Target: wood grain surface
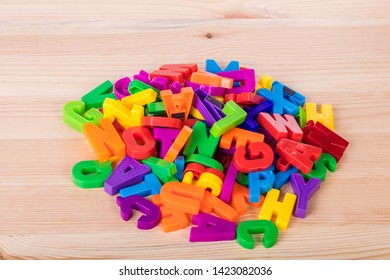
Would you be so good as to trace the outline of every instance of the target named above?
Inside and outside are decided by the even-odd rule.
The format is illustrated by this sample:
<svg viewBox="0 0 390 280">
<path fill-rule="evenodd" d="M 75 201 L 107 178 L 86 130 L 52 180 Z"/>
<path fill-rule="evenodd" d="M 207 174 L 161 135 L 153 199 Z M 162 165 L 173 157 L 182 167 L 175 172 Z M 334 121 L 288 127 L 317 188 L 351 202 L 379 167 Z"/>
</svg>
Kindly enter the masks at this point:
<svg viewBox="0 0 390 280">
<path fill-rule="evenodd" d="M 390 171 L 390 1 L 329 0 L 307 1 L 290 0 L 264 1 L 139 1 L 117 0 L 100 3 L 84 0 L 38 1 L 0 0 L 0 220 L 0 259 L 301 259 L 390 259 Z M 223 65 L 233 59 L 256 70 L 257 76 L 267 73 L 302 93 L 311 101 L 319 104 L 328 103 L 334 106 L 335 130 L 351 142 L 335 173 L 330 174 L 310 203 L 306 219 L 293 218 L 287 231 L 281 232 L 277 245 L 269 250 L 259 245 L 253 250 L 245 250 L 235 242 L 188 243 L 189 228 L 165 235 L 159 227 L 149 231 L 137 230 L 134 220 L 122 222 L 115 200 L 100 189 L 86 190 L 76 187 L 71 180 L 71 168 L 78 161 L 96 158 L 84 136 L 62 123 L 62 107 L 68 101 L 78 99 L 101 82 L 135 74 L 141 69 L 151 71 L 165 63 L 195 62 L 203 69 L 206 58 L 214 58 Z M 251 211 L 243 219 L 257 218 L 257 211 Z"/>
</svg>

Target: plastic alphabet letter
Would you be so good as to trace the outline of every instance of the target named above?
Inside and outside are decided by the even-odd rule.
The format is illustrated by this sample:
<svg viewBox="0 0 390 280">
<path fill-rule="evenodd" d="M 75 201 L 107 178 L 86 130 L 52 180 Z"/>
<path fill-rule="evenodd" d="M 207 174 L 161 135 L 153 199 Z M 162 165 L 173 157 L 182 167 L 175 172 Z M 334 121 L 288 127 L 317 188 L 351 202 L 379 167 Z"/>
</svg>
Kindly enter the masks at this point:
<svg viewBox="0 0 390 280">
<path fill-rule="evenodd" d="M 238 61 L 230 61 L 224 70 L 220 67 L 216 61 L 212 59 L 207 59 L 206 62 L 206 71 L 210 73 L 216 74 L 219 72 L 229 71 L 238 70 L 240 69 Z"/>
<path fill-rule="evenodd" d="M 142 196 L 145 197 L 151 195 L 159 194 L 162 186 L 160 182 L 155 174 L 151 173 L 144 176 L 144 182 L 139 183 L 122 189 L 119 192 L 121 197 L 126 197 L 134 195 Z"/>
<path fill-rule="evenodd" d="M 117 99 L 114 93 L 113 92 L 113 85 L 111 81 L 107 80 L 94 89 L 83 96 L 81 100 L 85 103 L 85 109 L 86 111 L 92 108 L 101 108 L 103 103 L 106 98 Z"/>
<path fill-rule="evenodd" d="M 146 164 L 158 178 L 161 182 L 166 183 L 170 181 L 177 181 L 177 180 L 174 176 L 177 172 L 176 165 L 173 163 L 152 156 L 146 159 L 142 160 L 142 163 Z"/>
<path fill-rule="evenodd" d="M 321 179 L 314 178 L 310 179 L 306 184 L 303 178 L 299 173 L 293 173 L 290 179 L 290 182 L 294 192 L 297 196 L 297 201 L 294 216 L 304 218 L 306 215 L 307 208 L 309 200 L 312 196 L 319 188 L 321 183 Z"/>
<path fill-rule="evenodd" d="M 192 132 L 192 128 L 189 127 L 185 125 L 180 132 L 165 155 L 164 160 L 171 162 L 174 162 L 177 157 L 182 149 L 186 144 Z"/>
<path fill-rule="evenodd" d="M 260 200 L 261 194 L 266 193 L 274 186 L 275 180 L 275 176 L 273 172 L 269 170 L 264 170 L 266 171 L 256 172 L 252 172 L 248 174 L 249 184 L 249 201 L 252 202 L 259 202 Z"/>
<path fill-rule="evenodd" d="M 163 128 L 157 127 L 153 129 L 153 135 L 156 141 L 160 142 L 160 158 L 164 158 L 169 149 L 181 131 L 179 129 Z"/>
<path fill-rule="evenodd" d="M 276 153 L 280 155 L 281 157 L 278 162 L 278 164 L 285 162 L 294 166 L 307 175 L 311 170 L 313 165 L 313 161 L 317 161 L 321 155 L 322 149 L 317 147 L 306 144 L 301 143 L 283 138 L 283 139 L 279 140 L 277 144 L 275 149 Z M 286 166 L 285 170 L 277 167 L 279 170 L 286 171 L 289 166 Z"/>
<path fill-rule="evenodd" d="M 223 183 L 222 188 L 220 195 L 220 199 L 226 203 L 230 203 L 232 194 L 233 188 L 238 172 L 234 164 L 230 164 L 230 165 L 226 174 L 225 179 Z"/>
<path fill-rule="evenodd" d="M 244 214 L 248 211 L 248 204 L 255 208 L 259 207 L 263 204 L 264 200 L 264 196 L 262 195 L 261 194 L 259 202 L 253 203 L 249 202 L 249 189 L 240 184 L 236 182 L 234 184 L 231 201 L 231 206 L 232 204 L 233 208 L 237 210 L 240 216 Z"/>
<path fill-rule="evenodd" d="M 131 109 L 136 105 L 140 105 L 143 106 L 156 101 L 157 95 L 156 91 L 152 89 L 148 88 L 137 93 L 138 94 L 133 94 L 129 96 L 122 98 L 121 103 L 128 108 Z"/>
<path fill-rule="evenodd" d="M 121 126 L 125 129 L 130 127 L 139 126 L 141 125 L 142 119 L 144 116 L 144 108 L 139 105 L 134 105 L 131 110 L 122 104 L 120 101 L 107 98 L 103 103 L 103 107 L 104 117 L 108 119 L 112 122 L 116 119 Z"/>
<path fill-rule="evenodd" d="M 300 127 L 292 115 L 285 114 L 282 116 L 278 114 L 273 114 L 273 116 L 267 113 L 260 113 L 258 117 L 258 121 L 268 132 L 274 139 L 278 141 L 282 138 L 287 138 L 296 141 L 300 142 L 303 137 L 303 133 Z"/>
<path fill-rule="evenodd" d="M 278 228 L 282 230 L 286 230 L 288 226 L 291 216 L 296 200 L 296 194 L 286 193 L 283 202 L 278 202 L 280 191 L 275 189 L 271 189 L 267 194 L 259 214 L 259 220 L 268 220 L 270 221 L 273 216 L 276 216 L 276 220 L 275 223 Z"/>
<path fill-rule="evenodd" d="M 283 87 L 283 95 L 285 99 L 290 101 L 298 106 L 303 106 L 305 103 L 306 98 L 302 95 L 296 91 L 292 89 L 277 81 L 274 81 L 272 85 L 273 86 L 278 85 L 282 85 Z"/>
<path fill-rule="evenodd" d="M 155 88 L 139 80 L 134 80 L 129 83 L 128 90 L 131 94 L 131 95 L 135 95 L 145 90 L 150 89 L 154 90 L 159 98 L 160 91 Z"/>
<path fill-rule="evenodd" d="M 155 140 L 152 134 L 147 128 L 138 126 L 136 127 L 131 127 L 125 130 L 122 135 L 123 141 L 125 142 L 127 155 L 139 160 L 145 159 L 155 154 Z"/>
<path fill-rule="evenodd" d="M 265 100 L 260 103 L 247 110 L 247 115 L 244 121 L 239 127 L 250 131 L 257 132 L 259 129 L 259 125 L 257 121 L 258 116 L 260 112 L 272 112 L 272 108 L 273 108 L 272 102 L 268 100 Z"/>
<path fill-rule="evenodd" d="M 239 215 L 238 211 L 231 206 L 220 199 L 209 192 L 206 191 L 204 194 L 204 198 L 203 203 L 201 208 L 203 212 L 214 212 L 215 214 L 223 219 L 233 222 L 237 220 L 239 216 Z"/>
<path fill-rule="evenodd" d="M 270 90 L 263 88 L 258 91 L 258 94 L 263 97 L 273 102 L 273 113 L 276 113 L 281 115 L 285 114 L 289 114 L 295 116 L 298 112 L 298 106 L 295 104 L 284 98 L 283 93 L 283 85 L 281 84 L 274 84 L 273 87 L 273 91 L 271 92 Z"/>
<path fill-rule="evenodd" d="M 314 103 L 307 103 L 305 104 L 306 112 L 306 120 L 308 121 L 312 120 L 314 122 L 319 122 L 331 130 L 334 131 L 334 125 L 333 110 L 332 105 L 328 104 L 322 104 L 320 113 L 318 113 L 316 107 L 318 106 Z"/>
<path fill-rule="evenodd" d="M 205 194 L 205 189 L 196 186 L 185 184 L 178 182 L 168 182 L 163 185 L 160 192 L 161 198 L 163 205 L 173 210 L 180 211 L 186 213 L 195 215 L 198 214 L 201 206 L 201 203 Z"/>
<path fill-rule="evenodd" d="M 141 196 L 135 196 L 130 196 L 125 198 L 118 196 L 116 200 L 118 205 L 120 208 L 120 213 L 123 220 L 126 221 L 130 220 L 133 214 L 133 209 L 137 210 L 144 214 L 139 218 L 137 222 L 137 226 L 139 229 L 146 230 L 151 229 L 158 225 L 161 217 L 160 211 L 159 207 L 150 201 Z"/>
<path fill-rule="evenodd" d="M 253 92 L 255 88 L 256 83 L 255 80 L 255 73 L 254 69 L 245 69 L 243 70 L 227 71 L 216 73 L 220 76 L 233 79 L 235 83 L 239 82 L 241 86 L 231 88 L 229 91 L 231 93 L 237 93 L 235 94 L 246 92 Z"/>
<path fill-rule="evenodd" d="M 278 238 L 278 229 L 275 224 L 269 221 L 265 220 L 248 220 L 240 223 L 237 228 L 237 242 L 244 248 L 249 249 L 253 249 L 255 242 L 252 236 L 254 234 L 262 233 L 264 234 L 262 242 L 265 248 L 269 248 L 273 247 L 276 243 Z"/>
<path fill-rule="evenodd" d="M 128 77 L 123 77 L 115 82 L 114 89 L 115 96 L 116 96 L 118 100 L 120 100 L 125 97 L 130 95 L 129 94 L 128 87 L 131 81 L 132 80 Z"/>
<path fill-rule="evenodd" d="M 147 166 L 138 162 L 138 161 L 128 156 L 126 156 L 118 165 L 105 182 L 104 187 L 105 192 L 110 195 L 114 195 L 118 193 L 120 189 L 142 182 L 146 174 L 150 173 L 150 168 Z"/>
<path fill-rule="evenodd" d="M 334 172 L 336 171 L 336 163 L 337 165 L 336 159 L 332 156 L 326 153 L 322 153 L 322 154 L 319 160 L 315 162 L 311 171 L 308 175 L 304 174 L 303 177 L 307 180 L 311 178 L 317 178 L 323 181 L 325 180 L 327 172 L 327 170 Z"/>
<path fill-rule="evenodd" d="M 228 101 L 225 105 L 222 110 L 226 115 L 225 117 L 218 121 L 214 123 L 210 131 L 210 132 L 213 136 L 218 137 L 239 125 L 245 120 L 246 114 L 246 113 L 242 108 L 232 101 Z"/>
<path fill-rule="evenodd" d="M 190 113 L 194 92 L 191 87 L 185 87 L 181 89 L 180 93 L 173 94 L 171 90 L 165 90 L 160 92 L 161 98 L 164 104 L 168 117 L 173 118 L 177 118 L 187 120 L 189 113 Z"/>
<path fill-rule="evenodd" d="M 151 201 L 155 204 L 160 207 L 161 216 L 162 216 L 161 222 L 163 231 L 167 233 L 168 232 L 170 232 L 186 228 L 188 226 L 189 222 L 188 218 L 186 214 L 182 212 L 173 210 L 168 208 L 167 207 L 162 205 L 161 199 L 161 195 L 156 195 L 152 196 Z"/>
<path fill-rule="evenodd" d="M 85 103 L 81 101 L 70 101 L 64 106 L 63 111 L 63 116 L 64 122 L 73 128 L 80 132 L 83 132 L 83 125 L 87 123 L 92 123 L 99 126 L 100 121 L 103 117 L 102 113 L 98 109 L 92 108 L 85 112 Z"/>
<path fill-rule="evenodd" d="M 192 223 L 198 227 L 191 227 L 189 242 L 208 242 L 215 241 L 234 240 L 236 236 L 236 229 L 237 227 L 235 223 L 216 217 L 212 215 L 201 212 L 199 214 L 192 216 Z"/>
<path fill-rule="evenodd" d="M 233 128 L 233 129 L 227 132 L 221 137 L 220 146 L 221 148 L 226 149 L 237 148 L 241 146 L 246 146 L 251 143 L 258 142 L 263 142 L 264 140 L 264 135 L 262 134 L 238 128 Z M 235 142 L 235 147 L 231 147 L 233 142 Z"/>
<path fill-rule="evenodd" d="M 110 160 L 110 158 L 114 156 L 119 157 L 123 157 L 125 154 L 125 145 L 120 136 L 111 122 L 108 119 L 104 118 L 100 120 L 100 128 L 92 123 L 88 123 L 83 126 L 84 133 L 88 141 L 92 147 L 100 162 L 104 162 Z"/>
<path fill-rule="evenodd" d="M 247 148 L 243 146 L 238 147 L 235 152 L 233 158 L 233 162 L 238 170 L 245 173 L 261 171 L 266 169 L 270 167 L 274 159 L 274 155 L 273 151 L 270 146 L 265 143 L 261 142 L 255 142 L 249 144 Z M 246 150 L 248 150 L 249 158 L 247 159 L 246 155 Z"/>
<path fill-rule="evenodd" d="M 234 80 L 229 78 L 222 77 L 221 75 L 216 75 L 214 74 L 201 71 L 196 72 L 192 73 L 190 82 L 191 81 L 193 83 L 197 83 L 210 86 L 219 87 L 230 89 L 234 86 L 233 85 Z"/>
<path fill-rule="evenodd" d="M 111 162 L 109 161 L 102 163 L 96 160 L 89 160 L 87 161 L 81 161 L 75 164 L 72 169 L 72 173 L 73 181 L 78 187 L 83 188 L 96 188 L 103 187 L 107 177 L 111 174 L 112 170 Z"/>
<path fill-rule="evenodd" d="M 212 135 L 208 135 L 206 125 L 202 122 L 198 121 L 193 128 L 192 133 L 184 149 L 183 154 L 187 156 L 196 153 L 196 152 L 204 156 L 212 158 L 217 148 L 220 137 L 216 137 Z"/>
<path fill-rule="evenodd" d="M 160 66 L 159 70 L 154 71 L 150 74 L 150 78 L 160 77 L 164 77 L 168 79 L 170 83 L 171 82 L 176 81 L 181 83 L 182 82 L 190 77 L 192 73 L 197 71 L 198 69 L 197 64 L 166 64 L 161 66 Z"/>
<path fill-rule="evenodd" d="M 335 158 L 338 163 L 349 144 L 349 142 L 319 122 L 314 123 L 313 121 L 309 121 L 305 127 L 303 128 L 304 136 L 303 140 L 307 143 L 314 146 L 321 147 L 323 151 L 331 155 Z"/>
</svg>

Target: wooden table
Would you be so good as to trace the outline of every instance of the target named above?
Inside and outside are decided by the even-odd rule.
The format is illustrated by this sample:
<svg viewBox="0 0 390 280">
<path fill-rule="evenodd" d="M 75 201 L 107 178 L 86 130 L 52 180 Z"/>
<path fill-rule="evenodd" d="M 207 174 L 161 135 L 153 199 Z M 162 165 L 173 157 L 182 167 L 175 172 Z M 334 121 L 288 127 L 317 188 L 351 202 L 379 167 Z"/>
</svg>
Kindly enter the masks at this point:
<svg viewBox="0 0 390 280">
<path fill-rule="evenodd" d="M 389 0 L 363 1 L 286 1 L 136 1 L 114 0 L 98 4 L 83 0 L 39 1 L 2 0 L 0 6 L 0 76 L 1 114 L 0 131 L 0 259 L 77 259 L 81 258 L 198 259 L 390 259 L 390 151 L 389 147 L 390 135 L 390 4 Z M 101 82 L 135 74 L 141 69 L 151 71 L 165 63 L 195 62 L 204 69 L 206 58 L 213 58 L 224 65 L 231 60 L 239 60 L 242 65 L 255 69 L 258 77 L 266 73 L 304 94 L 309 101 L 319 104 L 328 103 L 334 105 L 335 129 L 351 143 L 335 172 L 330 175 L 310 202 L 309 214 L 305 219 L 293 218 L 287 231 L 281 232 L 277 245 L 271 249 L 264 249 L 260 244 L 253 250 L 242 249 L 236 242 L 188 243 L 189 228 L 166 235 L 158 228 L 148 231 L 137 231 L 134 220 L 126 223 L 121 220 L 115 200 L 100 189 L 87 190 L 76 187 L 71 180 L 71 168 L 77 161 L 96 158 L 84 136 L 62 123 L 62 108 L 67 101 L 78 99 Z M 253 211 L 244 218 L 257 218 L 257 211 Z"/>
</svg>

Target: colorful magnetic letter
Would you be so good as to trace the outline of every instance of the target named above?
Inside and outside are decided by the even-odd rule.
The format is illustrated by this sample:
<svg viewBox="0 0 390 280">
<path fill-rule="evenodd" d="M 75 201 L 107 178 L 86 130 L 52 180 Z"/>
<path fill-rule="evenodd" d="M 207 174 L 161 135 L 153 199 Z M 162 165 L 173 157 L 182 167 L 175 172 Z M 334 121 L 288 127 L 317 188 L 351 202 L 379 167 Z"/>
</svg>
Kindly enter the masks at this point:
<svg viewBox="0 0 390 280">
<path fill-rule="evenodd" d="M 164 77 L 168 79 L 170 83 L 171 82 L 176 81 L 181 83 L 182 82 L 186 79 L 190 77 L 192 73 L 197 71 L 198 69 L 197 64 L 165 64 L 160 67 L 159 70 L 154 71 L 150 74 L 150 78 L 160 77 Z"/>
<path fill-rule="evenodd" d="M 143 182 L 124 188 L 119 191 L 120 195 L 120 196 L 125 197 L 136 195 L 145 197 L 151 195 L 159 194 L 162 186 L 160 182 L 155 174 L 152 173 L 150 174 L 145 175 L 144 180 Z"/>
<path fill-rule="evenodd" d="M 140 70 L 139 74 L 135 74 L 133 77 L 134 80 L 138 80 L 143 82 L 147 84 L 150 84 L 149 73 L 144 70 Z"/>
<path fill-rule="evenodd" d="M 150 167 L 152 171 L 158 178 L 162 183 L 166 183 L 172 181 L 178 181 L 174 176 L 177 172 L 176 165 L 173 163 L 165 161 L 165 160 L 153 157 L 149 157 L 149 158 L 143 160 L 142 163 L 143 163 Z"/>
<path fill-rule="evenodd" d="M 151 229 L 158 225 L 161 217 L 160 211 L 159 207 L 150 201 L 141 196 L 128 196 L 130 197 L 123 198 L 119 196 L 117 198 L 117 203 L 120 208 L 120 212 L 121 216 L 124 221 L 128 221 L 132 217 L 134 208 L 144 214 L 138 219 L 137 224 L 137 228 L 144 230 Z"/>
<path fill-rule="evenodd" d="M 230 203 L 234 184 L 236 179 L 237 173 L 238 175 L 238 171 L 236 168 L 234 164 L 230 164 L 230 165 L 226 174 L 225 179 L 223 183 L 222 188 L 220 195 L 220 199 L 226 203 Z"/>
<path fill-rule="evenodd" d="M 232 101 L 228 101 L 225 105 L 222 110 L 226 115 L 225 117 L 218 121 L 214 123 L 210 131 L 210 132 L 213 136 L 218 137 L 239 125 L 244 121 L 246 116 L 246 112 L 238 105 Z"/>
<path fill-rule="evenodd" d="M 122 104 L 131 110 L 135 105 L 139 105 L 143 106 L 156 101 L 157 95 L 156 91 L 150 88 L 148 88 L 137 93 L 123 98 L 121 101 Z"/>
<path fill-rule="evenodd" d="M 219 72 L 231 71 L 235 70 L 239 70 L 239 62 L 237 61 L 230 61 L 224 70 L 220 67 L 216 61 L 212 59 L 207 59 L 206 62 L 206 71 L 210 73 L 216 74 Z"/>
<path fill-rule="evenodd" d="M 193 102 L 193 106 L 197 109 L 204 119 L 206 121 L 207 125 L 211 127 L 215 122 L 221 119 L 227 115 L 223 111 L 224 103 L 220 101 L 215 97 L 212 96 L 200 88 L 195 90 Z"/>
<path fill-rule="evenodd" d="M 286 193 L 283 202 L 278 202 L 280 191 L 275 189 L 271 189 L 267 194 L 259 214 L 259 220 L 271 220 L 273 216 L 276 216 L 276 220 L 275 223 L 278 228 L 282 230 L 286 230 L 288 226 L 289 222 L 296 200 L 296 194 Z"/>
<path fill-rule="evenodd" d="M 314 123 L 313 121 L 309 121 L 303 129 L 304 135 L 304 141 L 309 144 L 314 145 L 323 149 L 323 151 L 331 155 L 335 158 L 338 163 L 349 144 L 349 142 L 319 122 Z"/>
<path fill-rule="evenodd" d="M 146 114 L 149 116 L 166 116 L 166 113 L 165 108 L 163 102 L 154 102 L 146 105 Z"/>
<path fill-rule="evenodd" d="M 128 77 L 123 77 L 115 82 L 114 89 L 115 96 L 120 100 L 125 97 L 130 95 L 129 94 L 128 87 L 131 81 L 132 80 Z"/>
<path fill-rule="evenodd" d="M 216 217 L 212 215 L 201 212 L 199 214 L 192 216 L 192 223 L 198 227 L 191 227 L 189 242 L 208 242 L 215 241 L 234 240 L 236 236 L 236 229 L 237 227 L 235 223 Z"/>
<path fill-rule="evenodd" d="M 264 75 L 260 77 L 256 86 L 255 92 L 257 92 L 259 89 L 264 88 L 265 88 L 269 90 L 273 90 L 272 89 L 273 78 L 269 75 L 268 74 L 264 74 Z"/>
<path fill-rule="evenodd" d="M 237 93 L 249 92 L 253 92 L 255 88 L 255 73 L 254 69 L 243 69 L 245 70 L 225 71 L 217 73 L 220 76 L 233 79 L 235 82 L 239 82 L 241 84 L 237 87 L 234 87 L 229 90 L 229 92 L 239 94 Z"/>
<path fill-rule="evenodd" d="M 114 170 L 106 181 L 104 185 L 104 189 L 108 194 L 113 195 L 118 194 L 119 190 L 128 186 L 136 184 L 142 182 L 146 174 L 150 173 L 150 168 L 147 166 L 138 162 L 138 161 L 133 158 L 126 156 L 118 165 L 115 170 Z"/>
<path fill-rule="evenodd" d="M 231 204 L 233 208 L 237 210 L 240 216 L 244 214 L 248 211 L 248 204 L 255 208 L 259 207 L 263 204 L 264 200 L 264 196 L 262 195 L 261 194 L 259 202 L 253 203 L 249 202 L 249 190 L 248 188 L 243 186 L 236 182 L 235 181 L 232 193 Z"/>
<path fill-rule="evenodd" d="M 161 90 L 165 90 L 169 88 L 168 87 L 169 82 L 167 78 L 163 77 L 156 77 L 152 79 L 150 85 L 155 88 L 161 91 Z"/>
<path fill-rule="evenodd" d="M 209 172 L 206 172 L 202 173 L 196 185 L 205 189 L 210 189 L 212 194 L 216 196 L 220 195 L 221 191 L 222 184 L 223 182 L 221 178 L 214 174 Z"/>
<path fill-rule="evenodd" d="M 104 101 L 103 105 L 104 117 L 109 119 L 112 123 L 116 119 L 121 126 L 125 129 L 129 127 L 140 126 L 144 115 L 144 109 L 142 106 L 138 105 L 133 106 L 131 110 L 122 104 L 120 101 L 108 98 Z"/>
<path fill-rule="evenodd" d="M 199 154 L 191 154 L 186 160 L 187 164 L 189 162 L 193 162 L 201 164 L 211 168 L 217 169 L 223 172 L 224 170 L 223 166 L 216 160 L 212 158 L 207 157 Z"/>
<path fill-rule="evenodd" d="M 299 125 L 302 129 L 305 126 L 307 121 L 306 120 L 306 115 L 305 110 L 301 107 L 299 105 L 298 109 L 299 107 L 298 113 L 295 117 L 299 123 Z"/>
<path fill-rule="evenodd" d="M 249 144 L 247 148 L 243 146 L 238 147 L 235 152 L 233 158 L 233 162 L 238 170 L 245 173 L 254 172 L 260 171 L 269 168 L 273 161 L 274 155 L 273 151 L 270 146 L 265 143 L 261 142 L 255 142 Z M 248 149 L 249 159 L 247 159 L 246 155 L 246 151 Z"/>
<path fill-rule="evenodd" d="M 81 101 L 70 101 L 64 106 L 63 111 L 63 118 L 64 122 L 73 128 L 80 132 L 83 132 L 83 125 L 87 123 L 92 123 L 99 126 L 100 121 L 103 117 L 102 113 L 98 109 L 92 108 L 85 113 L 85 103 Z"/>
<path fill-rule="evenodd" d="M 334 157 L 326 153 L 322 153 L 322 154 L 319 160 L 315 162 L 311 171 L 308 175 L 304 174 L 303 177 L 307 180 L 311 178 L 317 178 L 323 181 L 325 180 L 327 172 L 327 170 L 334 172 L 336 171 L 336 165 L 337 163 Z"/>
<path fill-rule="evenodd" d="M 187 156 L 193 154 L 197 152 L 201 155 L 212 158 L 217 148 L 220 137 L 216 137 L 212 135 L 208 135 L 206 125 L 202 122 L 198 121 L 193 128 L 192 133 L 184 149 L 183 154 Z"/>
<path fill-rule="evenodd" d="M 266 171 L 256 172 L 252 172 L 248 174 L 249 184 L 248 182 L 249 190 L 249 201 L 252 202 L 259 202 L 260 200 L 261 194 L 268 192 L 274 185 L 275 181 L 275 176 L 273 172 L 269 170 L 264 170 Z"/>
<path fill-rule="evenodd" d="M 257 132 L 259 128 L 259 125 L 257 121 L 258 116 L 260 112 L 272 112 L 273 104 L 272 102 L 268 100 L 264 100 L 259 104 L 254 106 L 248 110 L 247 111 L 247 115 L 244 121 L 239 127 L 243 128 L 250 131 Z"/>
<path fill-rule="evenodd" d="M 225 102 L 227 102 L 230 100 L 231 100 L 240 105 L 247 106 L 256 105 L 260 103 L 264 100 L 266 100 L 264 98 L 252 92 L 244 92 L 240 93 L 233 93 L 225 94 L 224 97 Z"/>
<path fill-rule="evenodd" d="M 161 195 L 154 195 L 151 199 L 153 203 L 160 207 L 161 216 L 162 216 L 161 222 L 163 231 L 166 232 L 170 232 L 186 228 L 188 226 L 189 222 L 187 215 L 185 213 L 167 208 L 167 207 L 162 205 L 161 199 Z"/>
<path fill-rule="evenodd" d="M 114 156 L 119 157 L 123 157 L 125 154 L 125 145 L 120 136 L 111 122 L 108 119 L 104 118 L 100 120 L 100 128 L 92 123 L 88 123 L 83 126 L 83 129 L 86 137 L 95 152 L 100 162 L 104 162 L 110 160 L 110 158 Z"/>
<path fill-rule="evenodd" d="M 152 134 L 147 128 L 138 126 L 136 127 L 131 127 L 125 130 L 122 135 L 123 141 L 125 142 L 127 155 L 139 160 L 147 158 L 151 156 L 155 153 L 155 140 Z"/>
<path fill-rule="evenodd" d="M 184 170 L 185 162 L 184 156 L 178 156 L 174 162 L 175 165 L 177 170 L 176 174 L 174 175 L 177 180 L 181 181 L 183 177 L 183 174 Z"/>
<path fill-rule="evenodd" d="M 291 164 L 307 175 L 311 170 L 313 165 L 313 161 L 317 161 L 321 155 L 322 149 L 317 147 L 306 144 L 301 143 L 283 138 L 283 139 L 279 140 L 276 146 L 276 153 L 280 155 L 281 157 L 278 162 L 280 164 L 282 159 L 290 164 Z M 287 168 L 285 170 L 277 168 L 285 172 Z"/>
<path fill-rule="evenodd" d="M 278 229 L 275 224 L 267 220 L 249 220 L 240 223 L 237 228 L 237 242 L 243 247 L 247 249 L 253 249 L 255 242 L 252 236 L 254 234 L 262 233 L 264 234 L 262 242 L 265 248 L 269 248 L 273 247 L 276 243 L 278 238 Z"/>
<path fill-rule="evenodd" d="M 172 128 L 181 129 L 183 125 L 183 124 L 182 120 L 178 119 L 165 117 L 151 116 L 145 116 L 142 120 L 142 126 L 151 127 L 149 128 L 160 127 Z"/>
<path fill-rule="evenodd" d="M 192 128 L 189 127 L 185 125 L 182 129 L 173 143 L 167 152 L 164 158 L 164 160 L 171 162 L 174 162 L 177 157 L 182 149 L 186 144 L 192 132 Z"/>
<path fill-rule="evenodd" d="M 273 113 L 276 113 L 281 115 L 284 114 L 289 114 L 295 116 L 298 112 L 298 106 L 295 104 L 284 98 L 283 93 L 283 85 L 279 84 L 275 84 L 274 86 L 273 84 L 273 90 L 272 92 L 269 90 L 265 88 L 260 89 L 258 92 L 259 95 L 273 102 Z"/>
<path fill-rule="evenodd" d="M 150 85 L 143 82 L 139 80 L 134 80 L 129 83 L 128 91 L 133 95 L 134 95 L 147 89 L 151 89 L 155 91 L 157 94 L 158 97 L 159 95 L 159 90 L 156 89 L 151 86 Z"/>
<path fill-rule="evenodd" d="M 153 135 L 156 141 L 160 142 L 160 158 L 164 158 L 169 149 L 172 145 L 172 144 L 180 133 L 180 130 L 176 129 L 166 128 L 162 128 L 158 127 L 153 129 Z"/>
<path fill-rule="evenodd" d="M 196 186 L 185 184 L 178 182 L 169 182 L 164 184 L 160 191 L 161 199 L 163 205 L 171 209 L 195 215 L 198 214 L 201 206 L 201 202 L 205 194 L 205 189 Z"/>
<path fill-rule="evenodd" d="M 304 105 L 306 99 L 305 96 L 302 95 L 296 91 L 292 89 L 277 81 L 274 81 L 272 85 L 273 86 L 278 85 L 282 85 L 283 87 L 283 94 L 284 98 L 297 105 L 298 106 L 303 106 L 303 103 Z"/>
<path fill-rule="evenodd" d="M 113 85 L 111 81 L 107 80 L 94 89 L 83 96 L 81 100 L 85 103 L 85 110 L 88 110 L 92 108 L 101 108 L 103 103 L 106 98 L 116 99 L 116 97 L 113 92 Z"/>
<path fill-rule="evenodd" d="M 232 89 L 234 80 L 229 78 L 222 77 L 221 75 L 216 75 L 214 74 L 201 71 L 196 72 L 192 73 L 190 82 L 206 85 L 225 88 Z"/>
<path fill-rule="evenodd" d="M 307 103 L 305 104 L 306 114 L 306 120 L 308 121 L 312 120 L 314 122 L 319 122 L 331 130 L 334 131 L 334 127 L 333 110 L 332 105 L 328 104 L 324 104 L 321 106 L 321 110 L 319 114 L 317 111 L 317 105 L 314 103 Z"/>
<path fill-rule="evenodd" d="M 184 121 L 187 120 L 191 108 L 194 92 L 191 87 L 186 87 L 181 89 L 180 93 L 173 94 L 171 90 L 165 90 L 160 92 L 161 98 L 164 104 L 168 117 L 183 119 Z"/>
<path fill-rule="evenodd" d="M 303 178 L 299 173 L 293 173 L 290 179 L 290 182 L 294 192 L 297 196 L 297 201 L 294 216 L 304 218 L 306 215 L 307 208 L 309 200 L 312 196 L 319 188 L 321 183 L 321 179 L 314 178 L 310 179 L 306 184 Z"/>
<path fill-rule="evenodd" d="M 89 160 L 87 161 L 81 161 L 75 164 L 72 169 L 72 173 L 73 181 L 78 187 L 83 188 L 94 188 L 103 187 L 107 177 L 111 174 L 112 170 L 111 162 L 109 161 L 102 163 L 96 160 Z"/>
<path fill-rule="evenodd" d="M 242 146 L 246 146 L 251 143 L 256 142 L 263 142 L 264 138 L 264 135 L 262 134 L 238 128 L 233 128 L 233 129 L 225 133 L 221 138 L 220 144 L 219 146 L 224 149 L 238 148 L 238 147 Z M 233 142 L 236 144 L 233 148 L 232 146 Z"/>
<path fill-rule="evenodd" d="M 204 199 L 201 208 L 203 212 L 214 212 L 215 214 L 223 219 L 234 222 L 238 219 L 239 215 L 238 211 L 220 199 L 209 192 L 206 191 L 204 194 Z"/>
<path fill-rule="evenodd" d="M 277 114 L 273 114 L 273 116 L 267 113 L 260 113 L 258 117 L 258 121 L 268 132 L 275 140 L 279 140 L 282 138 L 287 138 L 296 141 L 300 142 L 303 136 L 303 132 L 293 116 L 292 115 L 284 114 L 284 116 Z"/>
</svg>

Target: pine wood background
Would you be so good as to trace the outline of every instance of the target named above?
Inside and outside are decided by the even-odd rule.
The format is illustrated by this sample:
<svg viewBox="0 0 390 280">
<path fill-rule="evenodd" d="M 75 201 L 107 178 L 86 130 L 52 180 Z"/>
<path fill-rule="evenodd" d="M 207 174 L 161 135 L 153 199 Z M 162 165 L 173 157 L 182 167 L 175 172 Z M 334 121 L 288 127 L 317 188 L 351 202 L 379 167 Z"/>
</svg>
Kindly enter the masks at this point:
<svg viewBox="0 0 390 280">
<path fill-rule="evenodd" d="M 390 116 L 390 1 L 334 0 L 301 1 L 296 0 L 242 1 L 225 0 L 205 1 L 144 1 L 111 0 L 100 4 L 85 0 L 26 1 L 14 0 L 0 0 L 0 207 L 0 259 L 98 259 L 102 258 L 177 259 L 390 259 Z M 167 234 L 156 228 L 150 231 L 137 230 L 134 219 L 126 223 L 121 220 L 115 200 L 101 189 L 85 190 L 76 187 L 71 180 L 71 168 L 79 160 L 94 159 L 94 154 L 83 136 L 62 123 L 62 107 L 67 101 L 80 99 L 85 93 L 107 79 L 114 81 L 121 77 L 136 74 L 141 68 L 150 71 L 165 63 L 195 62 L 203 69 L 206 58 L 213 58 L 222 64 L 238 59 L 243 66 L 254 68 L 258 76 L 267 73 L 305 95 L 310 102 L 333 104 L 336 131 L 351 142 L 335 173 L 331 173 L 311 201 L 308 216 L 304 219 L 293 218 L 287 231 L 281 232 L 277 245 L 269 250 L 258 244 L 254 250 L 243 249 L 236 242 L 188 243 L 189 229 Z M 257 218 L 257 212 L 252 211 L 245 218 Z"/>
</svg>

